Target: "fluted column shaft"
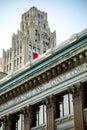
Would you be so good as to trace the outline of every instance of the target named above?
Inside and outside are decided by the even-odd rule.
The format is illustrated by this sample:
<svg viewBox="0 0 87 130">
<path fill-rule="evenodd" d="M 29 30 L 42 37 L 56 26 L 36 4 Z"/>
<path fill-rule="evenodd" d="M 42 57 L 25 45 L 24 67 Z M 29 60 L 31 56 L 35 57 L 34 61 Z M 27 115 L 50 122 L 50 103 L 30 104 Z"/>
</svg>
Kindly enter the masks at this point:
<svg viewBox="0 0 87 130">
<path fill-rule="evenodd" d="M 73 96 L 73 100 L 74 114 L 74 120 L 75 130 L 85 130 L 84 125 L 83 115 L 84 103 L 84 92 L 83 85 L 81 83 L 77 83 L 79 84 L 73 85 L 74 86 L 70 88 L 70 90 Z"/>
<path fill-rule="evenodd" d="M 55 104 L 55 99 L 53 95 L 51 95 L 47 97 L 43 100 L 43 102 L 46 106 L 47 122 L 47 130 L 55 130 L 55 107 L 56 109 Z"/>
<path fill-rule="evenodd" d="M 24 117 L 24 130 L 30 130 L 31 128 L 31 115 L 32 109 L 31 111 L 31 106 L 26 106 L 28 107 L 25 107 L 23 111 Z"/>
</svg>

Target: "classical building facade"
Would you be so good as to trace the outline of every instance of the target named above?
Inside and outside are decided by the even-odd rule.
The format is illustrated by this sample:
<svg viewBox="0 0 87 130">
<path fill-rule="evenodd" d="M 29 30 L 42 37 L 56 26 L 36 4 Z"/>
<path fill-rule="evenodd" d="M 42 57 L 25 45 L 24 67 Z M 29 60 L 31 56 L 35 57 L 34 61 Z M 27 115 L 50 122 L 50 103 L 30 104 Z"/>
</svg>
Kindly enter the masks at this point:
<svg viewBox="0 0 87 130">
<path fill-rule="evenodd" d="M 31 63 L 26 64 L 24 67 L 8 75 L 2 79 L 0 81 L 0 130 L 87 130 L 87 29 L 86 29 L 81 32 L 70 37 L 70 38 L 60 45 L 54 48 L 49 50 L 44 54 Z"/>
<path fill-rule="evenodd" d="M 12 47 L 6 51 L 4 50 L 3 49 L 3 54 L 1 59 L 0 60 L 0 71 L 2 71 L 8 73 L 12 72 L 18 69 L 27 63 L 27 62 L 32 61 L 32 52 L 37 53 L 39 55 L 43 54 L 47 50 L 50 48 L 54 47 L 56 44 L 56 33 L 54 30 L 53 34 L 50 30 L 48 23 L 47 17 L 47 13 L 43 11 L 38 10 L 36 7 L 31 7 L 30 10 L 23 14 L 22 17 L 20 25 L 20 30 L 17 31 L 17 34 L 13 34 L 12 39 Z"/>
</svg>

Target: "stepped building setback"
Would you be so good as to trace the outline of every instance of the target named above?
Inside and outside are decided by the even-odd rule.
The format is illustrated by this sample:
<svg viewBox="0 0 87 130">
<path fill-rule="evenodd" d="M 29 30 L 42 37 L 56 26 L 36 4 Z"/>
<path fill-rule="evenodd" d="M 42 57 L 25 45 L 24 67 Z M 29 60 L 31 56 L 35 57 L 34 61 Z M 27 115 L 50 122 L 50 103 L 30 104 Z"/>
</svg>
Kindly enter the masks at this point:
<svg viewBox="0 0 87 130">
<path fill-rule="evenodd" d="M 39 55 L 43 54 L 44 53 L 50 48 L 52 48 L 56 46 L 56 33 L 54 30 L 53 34 L 50 30 L 47 18 L 47 13 L 46 13 L 43 11 L 38 10 L 36 7 L 31 7 L 30 10 L 23 14 L 21 20 L 20 26 L 20 30 L 17 31 L 17 34 L 13 34 L 12 39 L 12 47 L 6 51 L 4 50 L 3 49 L 3 54 L 1 59 L 0 60 L 0 71 L 7 73 L 13 72 L 14 71 L 18 69 L 27 63 L 32 61 L 32 52 L 37 53 Z"/>
</svg>

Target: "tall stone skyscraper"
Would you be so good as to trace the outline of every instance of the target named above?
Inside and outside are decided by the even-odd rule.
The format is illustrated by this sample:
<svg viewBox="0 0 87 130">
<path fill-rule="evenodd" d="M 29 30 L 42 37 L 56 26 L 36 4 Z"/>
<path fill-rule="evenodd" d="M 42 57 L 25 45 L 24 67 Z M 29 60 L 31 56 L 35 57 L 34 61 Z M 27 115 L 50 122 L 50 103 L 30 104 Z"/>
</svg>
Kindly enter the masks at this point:
<svg viewBox="0 0 87 130">
<path fill-rule="evenodd" d="M 37 53 L 39 55 L 43 54 L 44 53 L 50 48 L 54 47 L 56 44 L 56 33 L 54 30 L 53 34 L 50 30 L 47 19 L 47 13 L 43 11 L 38 10 L 36 7 L 31 7 L 30 10 L 23 14 L 21 20 L 20 26 L 20 30 L 17 31 L 17 34 L 13 34 L 12 39 L 12 47 L 6 51 L 4 50 L 3 49 L 3 54 L 1 59 L 0 60 L 0 71 L 2 71 L 8 73 L 12 72 L 18 69 L 24 65 L 28 62 L 32 60 L 32 52 Z"/>
</svg>

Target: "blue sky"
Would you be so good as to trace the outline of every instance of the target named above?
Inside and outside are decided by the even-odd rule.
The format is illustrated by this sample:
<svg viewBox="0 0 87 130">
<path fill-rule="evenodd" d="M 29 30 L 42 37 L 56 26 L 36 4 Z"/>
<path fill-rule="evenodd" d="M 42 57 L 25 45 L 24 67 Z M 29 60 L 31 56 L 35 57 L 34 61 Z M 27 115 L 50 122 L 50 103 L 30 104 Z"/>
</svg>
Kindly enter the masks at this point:
<svg viewBox="0 0 87 130">
<path fill-rule="evenodd" d="M 87 28 L 87 0 L 0 0 L 0 56 L 1 58 L 2 50 L 3 49 L 7 50 L 10 46 L 11 48 L 11 38 L 13 34 L 13 33 L 17 33 L 17 29 L 20 29 L 21 15 L 28 10 L 33 6 L 37 7 L 39 9 L 48 13 L 48 20 L 51 31 L 52 31 L 56 30 L 57 38 L 57 44 L 62 44 L 60 43 L 66 40 L 72 35 L 76 33 L 78 33 L 86 28 Z"/>
</svg>

